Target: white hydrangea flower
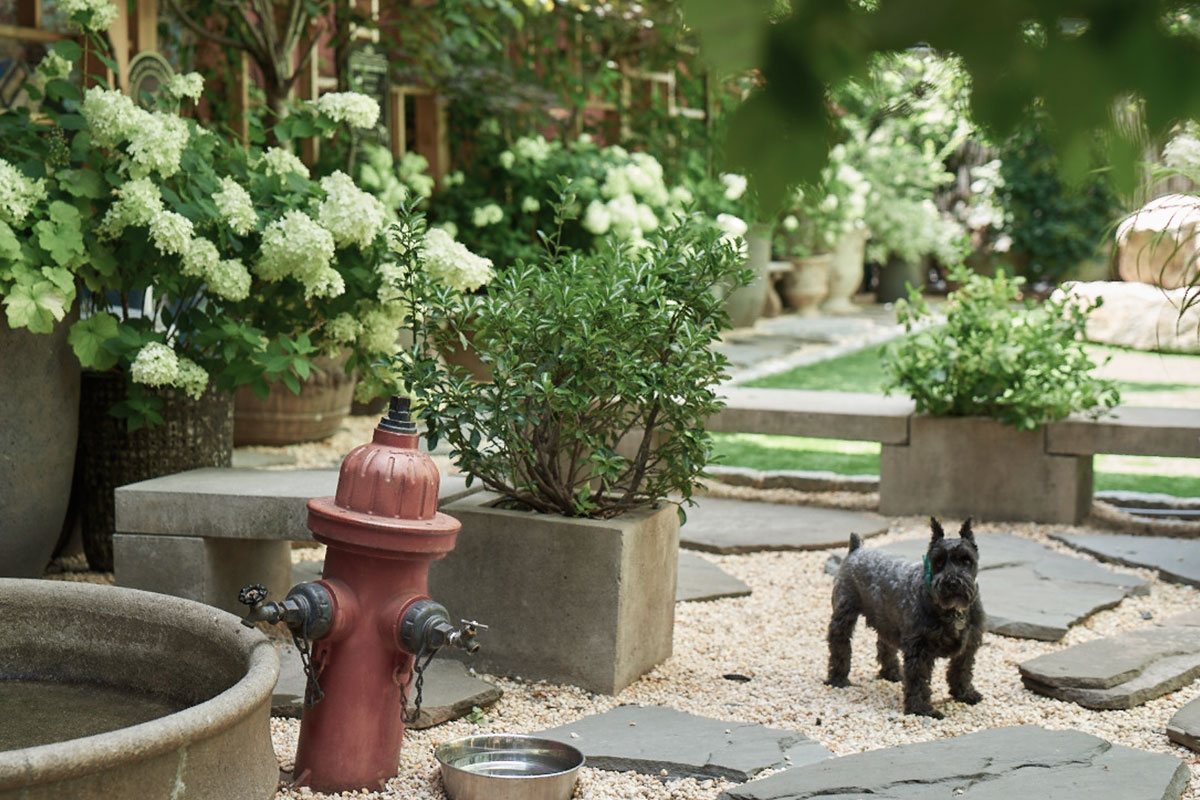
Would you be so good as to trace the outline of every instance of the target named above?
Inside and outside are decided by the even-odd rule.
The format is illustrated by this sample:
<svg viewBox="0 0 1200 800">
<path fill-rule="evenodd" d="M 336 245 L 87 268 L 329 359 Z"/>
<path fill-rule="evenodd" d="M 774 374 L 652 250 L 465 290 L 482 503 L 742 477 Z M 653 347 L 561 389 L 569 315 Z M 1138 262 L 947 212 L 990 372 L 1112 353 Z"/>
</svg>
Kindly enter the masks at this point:
<svg viewBox="0 0 1200 800">
<path fill-rule="evenodd" d="M 186 97 L 196 101 L 202 96 L 204 89 L 203 77 L 198 73 L 192 72 L 190 73 L 173 75 L 165 88 L 167 93 L 178 99 Z"/>
<path fill-rule="evenodd" d="M 388 212 L 381 202 L 374 196 L 358 188 L 351 177 L 339 170 L 321 180 L 320 185 L 327 195 L 317 207 L 317 221 L 333 235 L 335 243 L 339 246 L 357 245 L 361 250 L 369 247 L 386 223 Z"/>
<path fill-rule="evenodd" d="M 789 214 L 782 220 L 781 225 L 785 231 L 792 232 L 798 230 L 800 224 L 798 218 L 794 215 Z"/>
<path fill-rule="evenodd" d="M 669 201 L 674 204 L 680 206 L 688 206 L 694 202 L 694 197 L 692 192 L 686 186 L 680 185 L 672 188 L 669 192 Z"/>
<path fill-rule="evenodd" d="M 316 102 L 318 111 L 339 123 L 344 122 L 355 128 L 368 129 L 376 127 L 380 114 L 380 104 L 373 98 L 357 92 L 334 92 L 322 94 Z"/>
<path fill-rule="evenodd" d="M 67 78 L 71 73 L 73 66 L 71 62 L 61 56 L 51 49 L 42 59 L 36 67 L 36 71 L 44 81 Z"/>
<path fill-rule="evenodd" d="M 731 240 L 737 238 L 742 237 L 748 232 L 748 226 L 746 222 L 740 218 L 734 215 L 722 213 L 717 215 L 716 219 L 716 223 L 723 233 L 723 239 Z"/>
<path fill-rule="evenodd" d="M 203 237 L 196 237 L 189 242 L 182 255 L 181 273 L 189 277 L 206 277 L 211 273 L 220 261 L 220 255 L 215 244 Z"/>
<path fill-rule="evenodd" d="M 461 185 L 465 182 L 465 176 L 463 171 L 459 170 L 446 174 L 443 179 L 444 186 L 451 187 Z"/>
<path fill-rule="evenodd" d="M 401 289 L 402 284 L 407 272 L 407 267 L 395 262 L 382 262 L 377 266 L 376 271 L 382 279 L 376 293 L 377 300 L 382 304 L 386 305 L 404 299 Z"/>
<path fill-rule="evenodd" d="M 136 355 L 131 365 L 130 376 L 135 383 L 154 387 L 174 385 L 179 377 L 179 359 L 174 350 L 165 344 L 157 342 L 151 342 L 143 346 Z"/>
<path fill-rule="evenodd" d="M 533 137 L 520 137 L 513 144 L 513 154 L 516 159 L 526 160 L 535 163 L 541 163 L 549 157 L 555 147 L 540 134 Z"/>
<path fill-rule="evenodd" d="M 288 150 L 278 147 L 271 147 L 264 152 L 265 170 L 267 175 L 285 176 L 294 173 L 306 178 L 310 175 L 308 167 L 298 157 Z"/>
<path fill-rule="evenodd" d="M 48 197 L 44 180 L 29 178 L 15 166 L 0 158 L 0 220 L 16 225 L 22 222 L 29 214 L 35 205 Z"/>
<path fill-rule="evenodd" d="M 236 302 L 246 299 L 249 295 L 252 279 L 250 273 L 241 260 L 235 259 L 221 260 L 210 269 L 207 275 L 208 288 L 217 295 L 225 299 Z"/>
<path fill-rule="evenodd" d="M 446 221 L 433 226 L 446 232 L 452 239 L 456 239 L 458 235 L 458 227 L 453 221 Z"/>
<path fill-rule="evenodd" d="M 659 227 L 659 221 L 652 208 L 648 205 L 644 203 L 639 203 L 636 207 L 637 227 L 644 232 L 651 232 L 655 230 Z"/>
<path fill-rule="evenodd" d="M 498 158 L 501 165 L 505 170 L 511 170 L 515 162 L 516 157 L 512 151 L 506 150 L 501 152 Z"/>
<path fill-rule="evenodd" d="M 179 213 L 163 210 L 154 215 L 149 224 L 150 238 L 161 253 L 184 256 L 193 241 L 194 229 L 191 221 Z"/>
<path fill-rule="evenodd" d="M 620 239 L 630 239 L 635 238 L 633 229 L 638 228 L 638 203 L 632 194 L 625 194 L 610 199 L 606 205 L 610 215 L 612 232 Z M 636 235 L 640 236 L 640 229 Z"/>
<path fill-rule="evenodd" d="M 381 308 L 369 310 L 361 314 L 361 332 L 356 339 L 357 344 L 369 352 L 394 354 L 397 350 L 397 342 L 400 326 L 399 321 L 391 314 Z"/>
<path fill-rule="evenodd" d="M 473 209 L 472 222 L 477 227 L 485 227 L 492 224 L 499 223 L 503 218 L 503 211 L 498 204 L 493 203 L 489 203 Z"/>
<path fill-rule="evenodd" d="M 746 177 L 742 175 L 733 173 L 725 173 L 720 175 L 720 180 L 725 187 L 724 196 L 726 200 L 733 201 L 740 199 L 746 192 L 748 185 L 748 181 Z"/>
<path fill-rule="evenodd" d="M 331 267 L 335 251 L 335 243 L 331 233 L 301 211 L 291 209 L 280 219 L 271 223 L 264 231 L 254 269 L 265 280 L 275 282 L 290 277 L 300 282 L 305 288 L 307 298 L 318 296 L 338 297 L 344 290 L 344 283 L 339 273 Z"/>
<path fill-rule="evenodd" d="M 362 332 L 363 328 L 362 324 L 349 313 L 342 313 L 326 321 L 321 327 L 327 340 L 340 344 L 352 344 Z"/>
<path fill-rule="evenodd" d="M 425 235 L 422 247 L 422 254 L 424 258 L 424 267 L 433 277 L 444 285 L 459 291 L 470 291 L 486 284 L 494 277 L 491 260 L 474 254 L 463 245 L 452 238 L 445 230 L 435 227 L 428 230 Z"/>
<path fill-rule="evenodd" d="M 137 125 L 128 132 L 129 143 L 127 149 L 134 166 L 130 173 L 138 177 L 157 171 L 162 177 L 169 177 L 178 171 L 182 154 L 191 136 L 186 122 L 178 116 L 158 112 L 152 113 L 144 112 L 138 119 Z"/>
<path fill-rule="evenodd" d="M 221 178 L 221 189 L 212 196 L 213 201 L 222 217 L 233 231 L 240 235 L 246 235 L 256 227 L 258 221 L 254 208 L 252 199 L 248 192 L 231 177 L 227 176 Z"/>
<path fill-rule="evenodd" d="M 607 206 L 598 200 L 592 200 L 588 206 L 581 224 L 584 229 L 597 236 L 602 236 L 609 231 L 612 221 L 612 216 Z"/>
<path fill-rule="evenodd" d="M 204 369 L 188 358 L 180 356 L 178 360 L 178 375 L 173 385 L 181 389 L 194 400 L 198 400 L 204 392 L 208 383 L 208 374 Z"/>
<path fill-rule="evenodd" d="M 85 92 L 82 113 L 88 124 L 89 131 L 94 142 L 103 147 L 114 147 L 129 135 L 149 114 L 135 104 L 133 100 L 119 90 L 90 87 Z"/>
<path fill-rule="evenodd" d="M 408 184 L 416 194 L 424 198 L 428 198 L 432 196 L 435 183 L 434 179 L 430 176 L 422 174 L 415 174 L 406 178 Z"/>
<path fill-rule="evenodd" d="M 118 17 L 118 10 L 115 4 L 107 0 L 59 0 L 58 7 L 59 11 L 73 21 L 78 23 L 85 31 L 100 32 L 107 31 Z"/>
<path fill-rule="evenodd" d="M 527 195 L 522 199 L 521 206 L 521 210 L 526 213 L 536 213 L 540 208 L 540 202 L 537 198 Z"/>
<path fill-rule="evenodd" d="M 99 233 L 103 238 L 118 238 L 128 226 L 149 225 L 152 219 L 164 210 L 158 185 L 146 177 L 128 181 L 113 192 L 119 197 L 106 213 L 99 227 Z"/>
</svg>

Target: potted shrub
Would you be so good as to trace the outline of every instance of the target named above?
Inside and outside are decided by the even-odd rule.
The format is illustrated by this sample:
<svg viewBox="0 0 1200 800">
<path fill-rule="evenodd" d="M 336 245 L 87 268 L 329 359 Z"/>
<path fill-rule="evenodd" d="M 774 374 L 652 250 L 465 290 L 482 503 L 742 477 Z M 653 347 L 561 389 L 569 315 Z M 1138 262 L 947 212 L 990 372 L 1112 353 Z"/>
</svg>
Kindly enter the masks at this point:
<svg viewBox="0 0 1200 800">
<path fill-rule="evenodd" d="M 917 413 L 910 421 L 909 444 L 882 446 L 880 511 L 887 514 L 939 514 L 1077 524 L 1091 506 L 1091 457 L 1054 454 L 1047 444 L 1046 425 L 1076 412 L 1100 416 L 1120 400 L 1114 383 L 1091 374 L 1096 365 L 1083 347 L 1086 314 L 1094 308 L 1065 297 L 1038 304 L 1019 304 L 1024 278 L 1009 278 L 1001 271 L 989 279 L 960 267 L 951 270 L 950 278 L 963 284 L 947 297 L 945 325 L 924 326 L 934 315 L 915 288 L 897 304 L 897 314 L 910 334 L 887 348 L 883 363 L 890 379 L 888 390 L 901 389 L 913 398 Z"/>
<path fill-rule="evenodd" d="M 400 373 L 420 404 L 430 440 L 447 439 L 460 469 L 487 489 L 446 509 L 464 523 L 456 550 L 430 572 L 431 591 L 491 626 L 487 652 L 477 664 L 490 671 L 575 684 L 613 694 L 671 654 L 679 516 L 677 502 L 688 503 L 711 449 L 704 421 L 721 406 L 714 390 L 727 362 L 709 348 L 727 322 L 722 293 L 749 282 L 739 241 L 721 235 L 707 219 L 688 216 L 660 229 L 639 249 L 613 241 L 589 253 L 561 247 L 555 233 L 537 261 L 520 261 L 499 275 L 484 294 L 467 295 L 431 285 L 422 270 L 408 270 L 415 310 L 416 344 L 399 362 Z M 480 383 L 429 355 L 428 342 L 470 334 L 492 370 L 493 382 Z M 552 210 L 557 228 L 569 222 L 578 198 L 565 190 Z"/>
</svg>

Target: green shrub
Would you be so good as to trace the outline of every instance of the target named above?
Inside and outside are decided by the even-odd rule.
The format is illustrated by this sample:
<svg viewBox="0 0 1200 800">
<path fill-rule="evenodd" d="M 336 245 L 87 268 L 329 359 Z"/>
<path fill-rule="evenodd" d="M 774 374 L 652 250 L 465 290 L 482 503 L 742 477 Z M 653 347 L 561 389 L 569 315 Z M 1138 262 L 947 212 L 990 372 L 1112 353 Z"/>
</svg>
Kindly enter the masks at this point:
<svg viewBox="0 0 1200 800">
<path fill-rule="evenodd" d="M 1020 304 L 1023 278 L 1005 276 L 1002 271 L 990 279 L 960 267 L 951 273 L 951 280 L 964 282 L 961 288 L 947 296 L 946 324 L 914 332 L 932 313 L 917 290 L 910 290 L 909 300 L 897 302 L 897 315 L 910 334 L 888 348 L 883 361 L 889 376 L 888 390 L 901 388 L 915 400 L 917 411 L 938 416 L 988 416 L 1026 431 L 1077 412 L 1089 412 L 1095 417 L 1118 402 L 1120 396 L 1113 382 L 1093 376 L 1095 365 L 1084 349 L 1082 337 L 1088 310 L 1071 301 L 1050 300 L 1039 306 Z"/>
</svg>

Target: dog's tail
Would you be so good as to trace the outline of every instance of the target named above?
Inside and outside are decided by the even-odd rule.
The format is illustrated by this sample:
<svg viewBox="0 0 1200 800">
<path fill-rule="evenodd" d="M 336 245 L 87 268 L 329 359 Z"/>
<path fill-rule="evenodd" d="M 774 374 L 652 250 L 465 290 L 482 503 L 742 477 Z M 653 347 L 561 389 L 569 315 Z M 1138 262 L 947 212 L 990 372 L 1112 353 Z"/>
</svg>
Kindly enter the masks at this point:
<svg viewBox="0 0 1200 800">
<path fill-rule="evenodd" d="M 860 535 L 852 532 L 849 539 L 849 548 L 848 553 L 852 553 L 862 546 L 862 539 Z"/>
</svg>

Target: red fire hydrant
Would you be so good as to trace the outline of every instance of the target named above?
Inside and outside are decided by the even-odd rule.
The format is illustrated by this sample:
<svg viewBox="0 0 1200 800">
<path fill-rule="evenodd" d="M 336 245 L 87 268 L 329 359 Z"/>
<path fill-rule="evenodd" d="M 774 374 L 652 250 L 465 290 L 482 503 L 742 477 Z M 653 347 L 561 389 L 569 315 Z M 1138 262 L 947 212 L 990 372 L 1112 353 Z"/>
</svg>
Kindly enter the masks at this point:
<svg viewBox="0 0 1200 800">
<path fill-rule="evenodd" d="M 244 588 L 240 600 L 253 607 L 243 623 L 286 621 L 304 658 L 309 640 L 315 643 L 305 666 L 309 678 L 294 769 L 294 783 L 326 792 L 382 786 L 397 773 L 403 735 L 407 688 L 414 672 L 440 647 L 448 645 L 475 652 L 475 622 L 456 630 L 444 607 L 427 597 L 429 563 L 452 551 L 461 523 L 437 510 L 439 474 L 432 460 L 418 449 L 418 431 L 408 415 L 408 398 L 393 398 L 389 412 L 374 431 L 373 441 L 349 452 L 341 467 L 336 495 L 308 501 L 308 525 L 315 539 L 328 545 L 322 580 L 296 585 L 282 603 L 265 603 L 265 590 L 258 586 Z"/>
</svg>

